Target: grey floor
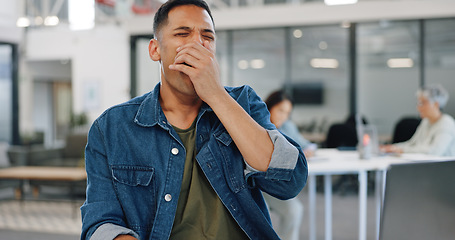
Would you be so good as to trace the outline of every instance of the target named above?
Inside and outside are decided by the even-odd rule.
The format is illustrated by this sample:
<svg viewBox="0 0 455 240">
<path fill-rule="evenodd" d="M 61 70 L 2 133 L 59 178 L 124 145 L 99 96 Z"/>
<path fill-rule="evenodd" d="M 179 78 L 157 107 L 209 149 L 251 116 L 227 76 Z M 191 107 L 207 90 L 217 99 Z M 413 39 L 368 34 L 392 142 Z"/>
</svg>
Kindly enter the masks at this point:
<svg viewBox="0 0 455 240">
<path fill-rule="evenodd" d="M 342 195 L 335 193 L 332 199 L 332 240 L 350 240 L 359 239 L 359 206 L 358 195 L 354 194 Z M 367 240 L 376 240 L 376 202 L 373 196 L 369 196 L 367 200 Z M 316 221 L 317 239 L 321 240 L 325 239 L 324 230 L 325 223 L 324 194 L 317 194 Z M 309 239 L 308 202 L 306 188 L 304 191 L 298 196 L 303 203 L 305 208 L 304 213 L 304 218 L 300 233 L 300 239 Z"/>
<path fill-rule="evenodd" d="M 335 193 L 333 196 L 333 203 L 332 207 L 333 211 L 333 240 L 349 240 L 358 239 L 358 197 L 354 194 L 345 195 L 345 196 Z M 0 229 L 0 240 L 75 240 L 79 239 L 79 235 L 75 234 L 55 234 L 39 232 L 17 231 L 6 229 Z M 372 196 L 368 197 L 367 239 L 371 240 L 375 239 L 376 232 L 375 207 L 375 202 Z M 317 240 L 324 239 L 324 194 L 317 194 L 317 225 Z M 308 233 L 309 223 L 308 225 L 307 192 L 305 188 L 298 197 L 303 202 L 305 207 L 304 218 L 300 234 L 300 239 L 308 239 L 309 234 Z M 272 215 L 272 221 L 274 221 L 273 214 Z"/>
<path fill-rule="evenodd" d="M 58 234 L 53 234 L 38 232 L 24 232 L 26 231 L 21 232 L 10 230 L 0 229 L 0 239 L 3 240 L 78 240 L 80 236 L 76 235 Z"/>
</svg>

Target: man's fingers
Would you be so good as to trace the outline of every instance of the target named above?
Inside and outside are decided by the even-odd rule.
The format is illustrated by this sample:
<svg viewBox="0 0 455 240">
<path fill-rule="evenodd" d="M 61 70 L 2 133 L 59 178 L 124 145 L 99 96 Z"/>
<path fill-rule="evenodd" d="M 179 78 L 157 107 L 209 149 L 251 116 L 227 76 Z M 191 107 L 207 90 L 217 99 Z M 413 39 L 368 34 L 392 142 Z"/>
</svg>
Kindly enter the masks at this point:
<svg viewBox="0 0 455 240">
<path fill-rule="evenodd" d="M 197 42 L 192 42 L 184 45 L 178 48 L 177 51 L 178 53 L 183 52 L 190 54 L 194 56 L 199 59 L 206 55 L 210 55 L 210 56 L 214 55 L 215 51 L 214 44 L 213 44 L 208 41 L 204 41 L 202 44 Z"/>
<path fill-rule="evenodd" d="M 195 43 L 191 43 L 182 46 L 177 49 L 177 54 L 174 61 L 174 64 L 186 64 L 192 67 L 197 68 L 201 68 L 214 58 L 214 54 L 210 52 L 210 50 L 200 44 Z M 210 48 L 210 43 L 207 41 L 202 43 Z"/>
<path fill-rule="evenodd" d="M 205 41 L 203 42 L 203 46 L 211 52 L 211 53 L 215 53 L 215 44 L 213 42 Z"/>
<path fill-rule="evenodd" d="M 190 75 L 190 71 L 194 69 L 192 66 L 187 66 L 189 65 L 185 64 L 181 63 L 183 64 L 170 64 L 169 67 L 170 70 L 178 71 L 187 74 L 185 75 Z"/>
<path fill-rule="evenodd" d="M 187 54 L 181 54 L 179 53 L 176 57 L 174 61 L 174 64 L 183 64 L 190 67 L 198 67 L 199 59 L 198 59 L 191 55 Z"/>
</svg>

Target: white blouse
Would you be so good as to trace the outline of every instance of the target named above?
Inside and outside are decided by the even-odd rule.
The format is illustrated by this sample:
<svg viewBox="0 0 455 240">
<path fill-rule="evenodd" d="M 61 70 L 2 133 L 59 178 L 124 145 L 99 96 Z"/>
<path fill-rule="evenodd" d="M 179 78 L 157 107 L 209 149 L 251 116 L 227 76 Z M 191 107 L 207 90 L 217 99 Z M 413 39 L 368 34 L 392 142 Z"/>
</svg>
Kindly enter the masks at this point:
<svg viewBox="0 0 455 240">
<path fill-rule="evenodd" d="M 449 115 L 443 114 L 441 118 L 435 123 L 431 124 L 427 118 L 423 119 L 417 128 L 415 133 L 412 138 L 407 141 L 401 143 L 393 144 L 396 146 L 402 148 L 404 153 L 423 153 L 432 155 L 445 156 L 455 156 L 455 120 Z"/>
</svg>

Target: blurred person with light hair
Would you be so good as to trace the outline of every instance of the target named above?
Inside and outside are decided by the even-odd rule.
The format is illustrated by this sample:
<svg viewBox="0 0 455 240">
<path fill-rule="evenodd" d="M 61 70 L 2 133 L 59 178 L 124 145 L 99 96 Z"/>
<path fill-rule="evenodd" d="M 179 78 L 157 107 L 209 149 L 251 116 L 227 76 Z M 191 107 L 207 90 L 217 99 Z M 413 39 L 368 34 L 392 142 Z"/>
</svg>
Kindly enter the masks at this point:
<svg viewBox="0 0 455 240">
<path fill-rule="evenodd" d="M 449 97 L 448 91 L 440 85 L 429 85 L 421 88 L 416 92 L 417 100 L 417 109 L 419 112 L 422 120 L 412 138 L 407 141 L 390 145 L 381 146 L 381 151 L 392 153 L 421 153 L 440 156 L 455 156 L 455 121 L 451 116 L 442 112 L 448 101 Z"/>
</svg>

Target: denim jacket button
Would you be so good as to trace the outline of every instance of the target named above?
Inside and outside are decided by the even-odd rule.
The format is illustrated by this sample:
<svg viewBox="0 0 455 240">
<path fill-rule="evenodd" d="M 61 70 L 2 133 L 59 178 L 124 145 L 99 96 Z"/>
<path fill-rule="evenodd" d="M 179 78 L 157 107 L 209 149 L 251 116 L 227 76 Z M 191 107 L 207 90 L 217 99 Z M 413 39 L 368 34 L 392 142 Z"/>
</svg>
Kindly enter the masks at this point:
<svg viewBox="0 0 455 240">
<path fill-rule="evenodd" d="M 173 148 L 171 151 L 171 152 L 173 155 L 177 155 L 179 151 L 177 148 Z"/>
<path fill-rule="evenodd" d="M 165 201 L 168 202 L 172 200 L 172 198 L 171 194 L 166 194 L 165 197 Z"/>
</svg>

